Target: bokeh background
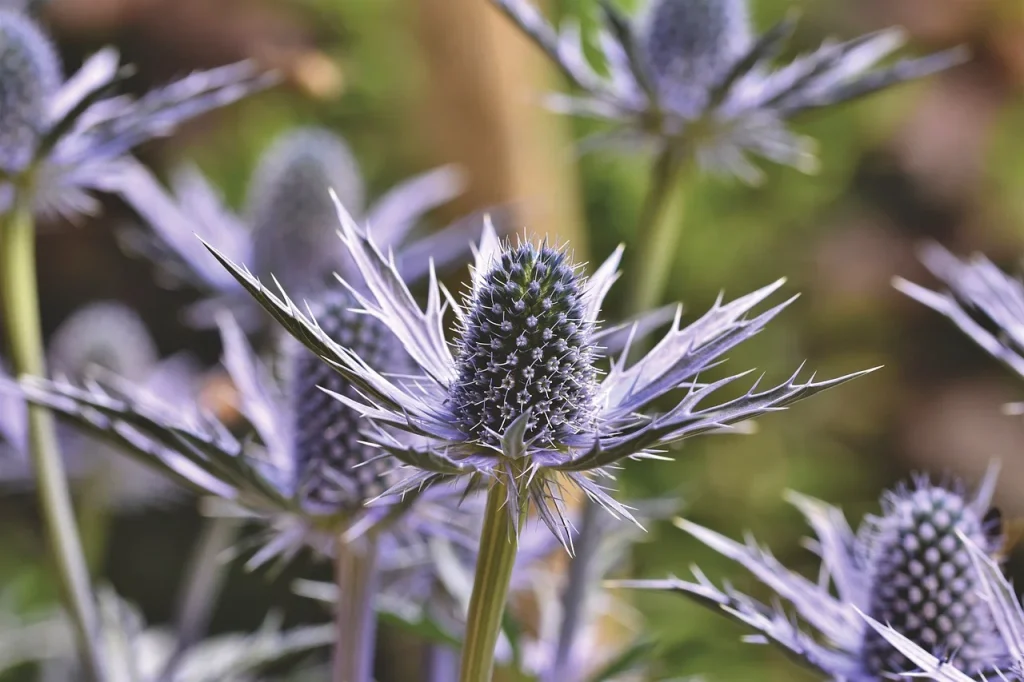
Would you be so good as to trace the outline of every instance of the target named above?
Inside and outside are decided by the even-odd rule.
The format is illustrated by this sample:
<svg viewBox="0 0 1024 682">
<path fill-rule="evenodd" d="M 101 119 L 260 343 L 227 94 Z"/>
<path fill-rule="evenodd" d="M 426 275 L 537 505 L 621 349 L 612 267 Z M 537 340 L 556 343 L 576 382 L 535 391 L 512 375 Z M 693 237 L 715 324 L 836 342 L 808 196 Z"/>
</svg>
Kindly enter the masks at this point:
<svg viewBox="0 0 1024 682">
<path fill-rule="evenodd" d="M 759 188 L 711 177 L 690 177 L 669 299 L 685 302 L 688 320 L 709 306 L 720 291 L 734 297 L 785 275 L 786 291 L 803 295 L 761 335 L 732 354 L 729 368 L 756 367 L 779 379 L 804 359 L 826 376 L 882 364 L 882 371 L 760 421 L 757 435 L 709 437 L 688 442 L 675 461 L 629 466 L 621 481 L 625 497 L 682 494 L 687 517 L 735 537 L 749 529 L 787 564 L 815 571 L 815 560 L 799 543 L 808 530 L 781 496 L 788 487 L 841 505 L 853 523 L 876 509 L 879 492 L 913 470 L 961 477 L 974 484 L 992 457 L 1004 464 L 997 500 L 1007 517 L 1023 516 L 1024 423 L 1001 412 L 1001 404 L 1024 396 L 1024 385 L 938 316 L 891 289 L 893 275 L 929 282 L 914 253 L 919 243 L 935 239 L 962 255 L 980 249 L 1005 268 L 1017 269 L 1024 231 L 1024 4 L 1015 0 L 750 0 L 758 25 L 767 26 L 795 4 L 803 15 L 793 49 L 814 47 L 828 36 L 847 37 L 897 23 L 908 29 L 913 50 L 922 52 L 967 43 L 974 61 L 949 73 L 806 119 L 797 127 L 820 140 L 821 172 L 813 176 L 771 166 Z M 195 122 L 177 136 L 147 145 L 139 154 L 160 171 L 192 159 L 238 204 L 259 154 L 280 131 L 311 122 L 336 130 L 352 145 L 373 194 L 402 178 L 440 163 L 460 162 L 471 180 L 466 196 L 435 214 L 435 224 L 494 204 L 510 208 L 525 233 L 570 240 L 580 258 L 603 259 L 620 241 L 628 244 L 647 181 L 648 160 L 604 150 L 578 157 L 572 142 L 595 129 L 589 124 L 554 118 L 537 107 L 538 94 L 558 84 L 553 71 L 484 0 L 51 0 L 40 11 L 70 68 L 101 45 L 115 44 L 138 70 L 130 85 L 140 88 L 200 68 L 251 57 L 286 74 L 285 85 Z M 85 302 L 119 299 L 141 313 L 164 354 L 187 349 L 212 366 L 218 355 L 216 336 L 183 326 L 178 311 L 197 294 L 163 286 L 148 263 L 124 255 L 115 236 L 134 216 L 113 200 L 97 218 L 43 225 L 39 235 L 40 285 L 47 333 Z M 655 653 L 666 676 L 700 674 L 709 680 L 813 680 L 771 650 L 739 644 L 742 630 L 686 601 L 642 594 L 633 598 L 660 644 Z M 201 522 L 193 503 L 186 501 L 142 514 L 118 514 L 102 562 L 102 576 L 156 624 L 170 619 L 179 577 Z M 25 612 L 57 598 L 31 494 L 14 490 L 0 495 L 0 593 Z M 328 568 L 303 556 L 281 576 L 233 569 L 213 622 L 214 631 L 255 629 L 270 609 L 280 609 L 289 623 L 326 621 L 325 611 L 290 594 L 293 577 L 328 577 Z M 653 526 L 628 563 L 636 575 L 686 574 L 691 563 L 759 594 L 750 578 L 666 523 Z M 417 665 L 408 636 L 388 628 L 379 668 L 381 681 L 406 680 Z M 548 0 L 550 12 L 594 20 L 595 0 Z M 609 316 L 622 301 L 612 291 Z"/>
</svg>

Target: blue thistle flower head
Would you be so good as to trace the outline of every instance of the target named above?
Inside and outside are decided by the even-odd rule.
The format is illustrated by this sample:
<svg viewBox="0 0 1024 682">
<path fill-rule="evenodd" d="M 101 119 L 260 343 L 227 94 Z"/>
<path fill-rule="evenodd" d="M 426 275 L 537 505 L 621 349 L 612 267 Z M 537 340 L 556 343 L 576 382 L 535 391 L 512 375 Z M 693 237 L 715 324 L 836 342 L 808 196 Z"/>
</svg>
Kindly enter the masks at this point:
<svg viewBox="0 0 1024 682">
<path fill-rule="evenodd" d="M 777 408 L 852 378 L 798 381 L 796 374 L 777 386 L 759 391 L 756 385 L 740 398 L 712 405 L 711 394 L 737 376 L 706 384 L 696 378 L 724 352 L 757 333 L 785 304 L 748 319 L 746 314 L 780 286 L 780 282 L 725 305 L 720 299 L 704 317 L 684 328 L 678 311 L 670 330 L 646 357 L 629 365 L 627 347 L 599 382 L 594 365 L 599 344 L 618 329 L 598 327 L 602 299 L 618 276 L 621 247 L 585 281 L 563 252 L 543 246 L 502 244 L 487 221 L 476 255 L 471 288 L 464 306 L 444 295 L 432 271 L 425 308 L 413 298 L 393 259 L 386 257 L 338 203 L 342 240 L 360 279 L 350 286 L 362 313 L 380 320 L 397 338 L 416 365 L 403 377 L 385 376 L 354 349 L 337 344 L 282 291 L 275 295 L 250 273 L 211 247 L 211 252 L 293 336 L 323 358 L 358 388 L 359 398 L 338 397 L 366 420 L 368 440 L 415 471 L 387 492 L 399 495 L 459 476 L 500 480 L 510 495 L 508 509 L 518 521 L 518 511 L 531 505 L 567 548 L 571 541 L 561 491 L 567 482 L 614 513 L 632 519 L 630 512 L 592 478 L 610 476 L 608 468 L 623 460 L 656 457 L 656 452 L 690 436 L 714 430 Z M 649 412 L 651 403 L 666 396 L 676 398 L 675 407 L 664 413 Z M 445 337 L 444 309 L 454 311 L 454 348 Z M 639 319 L 632 333 L 648 327 Z"/>
<path fill-rule="evenodd" d="M 750 538 L 744 545 L 680 518 L 677 525 L 717 551 L 743 565 L 774 592 L 780 605 L 770 607 L 728 586 L 722 591 L 695 568 L 696 583 L 677 579 L 620 581 L 617 586 L 676 591 L 724 612 L 760 633 L 750 641 L 772 642 L 808 665 L 833 678 L 857 682 L 875 682 L 917 670 L 921 662 L 893 647 L 867 619 L 875 619 L 934 658 L 953 659 L 955 668 L 969 675 L 985 674 L 1006 664 L 1007 650 L 988 601 L 983 598 L 981 580 L 961 539 L 968 538 L 983 556 L 991 556 L 1002 543 L 1001 528 L 988 513 L 997 470 L 993 466 L 976 494 L 968 495 L 961 484 L 940 486 L 918 477 L 911 486 L 900 487 L 882 497 L 882 516 L 869 516 L 855 535 L 838 509 L 816 500 L 791 492 L 790 499 L 805 515 L 817 535 L 816 547 L 827 581 L 814 582 L 788 570 Z M 805 634 L 798 621 L 786 613 L 781 603 L 786 601 L 798 617 L 814 630 Z"/>
<path fill-rule="evenodd" d="M 745 0 L 647 0 L 635 17 L 625 16 L 610 2 L 602 2 L 605 20 L 596 40 L 608 73 L 593 69 L 582 47 L 580 27 L 572 23 L 556 28 L 527 0 L 493 0 L 555 63 L 582 94 L 549 96 L 549 106 L 557 112 L 602 120 L 611 124 L 611 130 L 588 140 L 586 147 L 614 143 L 691 154 L 706 169 L 757 183 L 762 174 L 749 158 L 753 155 L 810 172 L 817 168 L 813 142 L 788 130 L 787 121 L 801 114 L 856 99 L 905 81 L 924 77 L 964 61 L 962 50 L 953 50 L 917 59 L 905 59 L 881 68 L 878 64 L 904 44 L 905 38 L 899 30 L 884 31 L 839 43 L 828 43 L 813 52 L 781 65 L 774 64 L 795 26 L 789 17 L 759 36 L 752 33 Z"/>
<path fill-rule="evenodd" d="M 124 75 L 116 51 L 109 47 L 87 59 L 79 70 L 68 79 L 63 79 L 57 54 L 39 26 L 24 15 L 12 10 L 0 10 L 0 170 L 4 171 L 0 186 L 0 214 L 13 208 L 16 192 L 32 192 L 20 200 L 40 212 L 73 215 L 97 209 L 91 191 L 116 191 L 126 179 L 127 154 L 145 140 L 171 134 L 182 122 L 235 101 L 272 83 L 276 77 L 258 72 L 253 64 L 245 62 L 193 74 L 138 98 L 111 95 Z"/>
<path fill-rule="evenodd" d="M 50 99 L 57 93 L 62 81 L 61 67 L 54 47 L 35 23 L 16 11 L 0 9 L 0 170 L 9 173 L 16 173 L 24 170 L 32 160 L 46 121 Z"/>
<path fill-rule="evenodd" d="M 459 336 L 456 360 L 458 379 L 451 384 L 452 411 L 464 431 L 497 446 L 499 437 L 524 413 L 530 413 L 524 438 L 554 445 L 564 438 L 593 430 L 596 413 L 597 373 L 595 364 L 599 352 L 593 338 L 594 321 L 587 318 L 585 281 L 564 251 L 526 243 L 503 251 L 468 302 L 466 318 Z"/>
<path fill-rule="evenodd" d="M 94 370 L 106 371 L 133 381 L 143 381 L 158 363 L 158 350 L 144 322 L 133 310 L 116 301 L 98 301 L 77 310 L 60 325 L 50 341 L 48 350 L 49 362 L 52 372 L 78 382 L 86 380 Z"/>
</svg>

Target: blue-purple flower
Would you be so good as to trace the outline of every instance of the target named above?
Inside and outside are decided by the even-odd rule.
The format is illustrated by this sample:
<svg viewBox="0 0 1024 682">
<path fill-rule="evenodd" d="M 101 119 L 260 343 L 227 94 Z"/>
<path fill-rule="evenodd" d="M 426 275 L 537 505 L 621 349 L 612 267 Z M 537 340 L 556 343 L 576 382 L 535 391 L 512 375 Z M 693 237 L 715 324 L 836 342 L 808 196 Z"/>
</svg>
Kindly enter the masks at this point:
<svg viewBox="0 0 1024 682">
<path fill-rule="evenodd" d="M 287 559 L 307 544 L 329 556 L 341 536 L 354 541 L 401 518 L 402 526 L 388 537 L 398 542 L 401 534 L 433 530 L 434 515 L 405 512 L 465 493 L 446 485 L 420 495 L 367 504 L 402 478 L 393 465 L 379 457 L 379 451 L 363 443 L 358 431 L 360 415 L 328 395 L 356 397 L 359 389 L 286 336 L 277 356 L 276 374 L 257 357 L 234 319 L 225 311 L 219 319 L 224 354 L 223 362 L 238 392 L 238 408 L 249 428 L 238 437 L 213 416 L 188 401 L 168 402 L 159 394 L 115 377 L 99 377 L 80 387 L 66 381 L 22 377 L 25 398 L 46 406 L 90 433 L 111 440 L 129 455 L 211 500 L 212 512 L 254 518 L 263 523 L 270 537 L 249 561 L 252 568 L 280 555 Z M 356 302 L 346 291 L 335 291 L 314 306 L 324 330 L 339 342 L 358 349 L 372 361 L 397 370 L 407 361 L 400 346 L 378 320 L 349 312 Z"/>
<path fill-rule="evenodd" d="M 963 52 L 956 50 L 878 68 L 878 64 L 905 43 L 901 30 L 882 31 L 845 42 L 831 42 L 782 66 L 773 64 L 795 27 L 791 16 L 758 37 L 751 28 L 745 0 L 645 0 L 635 17 L 626 17 L 609 2 L 603 2 L 604 20 L 596 38 L 607 75 L 592 67 L 583 51 L 580 28 L 573 22 L 559 29 L 552 26 L 528 0 L 493 0 L 560 68 L 580 94 L 551 96 L 548 103 L 554 110 L 611 122 L 615 128 L 601 140 L 689 149 L 706 168 L 755 182 L 761 174 L 748 158 L 751 154 L 807 171 L 816 168 L 813 142 L 790 131 L 785 122 L 799 114 L 849 101 L 897 84 L 941 71 L 963 60 Z"/>
<path fill-rule="evenodd" d="M 774 388 L 758 391 L 756 385 L 735 400 L 704 406 L 712 394 L 738 376 L 707 382 L 700 377 L 729 349 L 759 332 L 787 303 L 749 319 L 743 316 L 781 286 L 781 281 L 725 305 L 720 300 L 700 319 L 684 329 L 679 313 L 665 337 L 642 360 L 627 364 L 628 347 L 602 378 L 596 368 L 603 331 L 598 324 L 602 300 L 616 278 L 621 247 L 587 280 L 564 250 L 530 243 L 502 244 L 488 224 L 477 251 L 471 289 L 461 305 L 431 275 L 425 308 L 414 300 L 391 255 L 385 256 L 339 204 L 342 239 L 361 279 L 351 287 L 362 313 L 390 328 L 416 364 L 413 372 L 392 377 L 371 366 L 357 350 L 334 343 L 312 316 L 306 316 L 283 291 L 279 298 L 245 269 L 212 250 L 237 278 L 293 335 L 332 364 L 359 392 L 359 398 L 336 394 L 336 398 L 365 418 L 365 439 L 415 471 L 388 491 L 400 495 L 464 475 L 482 482 L 499 481 L 508 486 L 510 512 L 532 506 L 567 548 L 570 541 L 562 493 L 573 487 L 616 514 L 633 518 L 605 489 L 614 467 L 623 460 L 651 458 L 675 442 L 769 412 L 858 375 L 823 381 L 798 381 L 796 374 Z M 451 346 L 445 337 L 444 309 L 450 309 L 457 321 Z M 653 412 L 652 403 L 676 393 L 680 394 L 667 412 Z"/>
<path fill-rule="evenodd" d="M 441 264 L 455 263 L 468 256 L 467 246 L 474 234 L 465 220 L 429 236 L 410 239 L 425 213 L 457 197 L 464 185 L 459 173 L 451 166 L 437 168 L 400 183 L 368 207 L 364 180 L 354 157 L 343 139 L 327 129 L 308 127 L 285 132 L 267 149 L 252 177 L 242 214 L 234 213 L 197 169 L 187 166 L 173 173 L 169 194 L 145 167 L 135 163 L 118 187 L 122 196 L 155 231 L 151 234 L 135 230 L 124 233 L 126 247 L 151 259 L 179 280 L 188 281 L 214 297 L 193 308 L 190 315 L 198 325 L 213 322 L 217 310 L 228 306 L 246 329 L 266 320 L 243 289 L 210 255 L 195 235 L 220 249 L 234 261 L 248 263 L 261 278 L 274 277 L 300 300 L 318 295 L 324 289 L 340 287 L 331 274 L 344 266 L 345 253 L 336 235 L 338 219 L 328 191 L 334 191 L 353 207 L 361 222 L 371 225 L 387 247 L 394 247 L 404 276 L 415 279 L 425 276 L 431 256 Z"/>
<path fill-rule="evenodd" d="M 196 73 L 139 97 L 111 94 L 124 75 L 116 51 L 109 47 L 87 59 L 79 71 L 65 81 L 57 51 L 38 25 L 17 11 L 0 9 L 0 215 L 10 210 L 17 199 L 43 212 L 54 212 L 70 216 L 96 209 L 90 191 L 112 191 L 120 180 L 127 154 L 133 147 L 149 139 L 170 134 L 181 123 L 207 111 L 235 101 L 273 82 L 273 77 L 259 72 L 251 63 L 241 63 Z"/>
<path fill-rule="evenodd" d="M 775 593 L 778 604 L 772 608 L 728 586 L 720 590 L 695 568 L 696 583 L 678 579 L 621 581 L 616 586 L 679 592 L 726 613 L 760 633 L 748 641 L 774 643 L 801 662 L 844 682 L 873 682 L 916 670 L 917 664 L 897 650 L 863 619 L 862 614 L 886 624 L 936 657 L 955 656 L 955 665 L 970 676 L 993 670 L 1007 654 L 988 603 L 981 598 L 982 584 L 960 537 L 967 537 L 989 556 L 1002 545 L 1001 528 L 988 514 L 996 471 L 993 467 L 976 494 L 968 497 L 961 485 L 937 486 L 922 477 L 883 496 L 881 516 L 868 516 L 854 535 L 839 509 L 802 495 L 790 494 L 790 500 L 807 518 L 817 537 L 812 546 L 822 561 L 821 579 L 817 583 L 789 570 L 751 539 L 742 544 L 680 518 L 677 525 L 720 553 L 740 563 Z M 781 603 L 788 603 L 797 618 L 788 615 Z M 800 621 L 811 627 L 811 633 L 801 630 Z"/>
</svg>

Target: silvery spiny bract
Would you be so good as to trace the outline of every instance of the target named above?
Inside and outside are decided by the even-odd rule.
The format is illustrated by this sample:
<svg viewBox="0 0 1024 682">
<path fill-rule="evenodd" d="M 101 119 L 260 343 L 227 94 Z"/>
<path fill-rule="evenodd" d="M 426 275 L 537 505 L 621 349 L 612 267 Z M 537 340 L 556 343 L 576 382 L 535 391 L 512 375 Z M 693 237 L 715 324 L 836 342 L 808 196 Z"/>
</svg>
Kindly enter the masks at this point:
<svg viewBox="0 0 1024 682">
<path fill-rule="evenodd" d="M 353 540 L 383 521 L 389 526 L 400 517 L 403 533 L 419 532 L 436 518 L 416 513 L 419 508 L 461 493 L 446 485 L 400 502 L 393 498 L 371 506 L 366 504 L 398 480 L 377 451 L 361 443 L 354 425 L 359 415 L 330 396 L 355 396 L 355 389 L 340 374 L 323 372 L 325 365 L 285 336 L 283 386 L 273 380 L 269 369 L 257 358 L 241 330 L 229 313 L 219 317 L 224 355 L 223 362 L 237 390 L 239 411 L 251 429 L 243 438 L 236 438 L 222 423 L 196 406 L 164 403 L 160 397 L 122 380 L 94 381 L 81 388 L 66 382 L 23 377 L 22 388 L 27 399 L 47 406 L 89 432 L 112 439 L 128 453 L 201 494 L 223 499 L 230 513 L 251 516 L 266 522 L 271 538 L 249 561 L 255 567 L 276 556 L 290 557 L 306 543 L 329 555 L 342 531 Z M 347 310 L 357 303 L 345 291 L 334 292 L 312 308 L 322 315 L 324 328 L 374 361 L 388 363 L 391 370 L 407 362 L 397 342 L 377 319 L 354 315 Z"/>
<path fill-rule="evenodd" d="M 136 99 L 126 95 L 114 96 L 110 93 L 123 77 L 117 52 L 109 47 L 86 60 L 80 70 L 68 80 L 63 79 L 59 58 L 53 45 L 34 21 L 15 11 L 0 9 L 0 214 L 12 209 L 16 194 L 25 193 L 35 209 L 71 215 L 95 209 L 95 202 L 87 193 L 91 190 L 112 191 L 118 184 L 127 152 L 143 141 L 168 134 L 185 120 L 232 102 L 272 82 L 272 76 L 259 74 L 251 63 L 242 63 L 196 73 Z"/>
<path fill-rule="evenodd" d="M 587 280 L 563 252 L 547 246 L 501 244 L 488 222 L 477 252 L 471 288 L 463 306 L 446 294 L 444 298 L 432 272 L 425 309 L 414 300 L 392 257 L 385 257 L 339 203 L 342 239 L 361 276 L 362 290 L 351 287 L 364 313 L 383 322 L 399 339 L 419 368 L 409 375 L 391 377 L 370 366 L 357 350 L 338 345 L 282 291 L 280 299 L 246 270 L 211 248 L 221 261 L 279 322 L 358 387 L 360 398 L 337 397 L 366 418 L 367 439 L 416 471 L 388 491 L 397 495 L 460 476 L 506 483 L 511 515 L 531 505 L 567 547 L 571 542 L 564 513 L 563 486 L 572 486 L 611 511 L 631 519 L 628 509 L 614 500 L 594 478 L 610 479 L 613 466 L 624 460 L 656 457 L 659 450 L 687 437 L 717 429 L 768 412 L 858 375 L 826 381 L 798 381 L 795 375 L 774 388 L 758 392 L 757 385 L 738 398 L 702 408 L 712 394 L 738 376 L 707 383 L 697 378 L 729 349 L 760 331 L 787 303 L 747 320 L 744 315 L 781 286 L 779 282 L 725 305 L 719 300 L 707 314 L 685 329 L 678 313 L 670 330 L 648 355 L 629 366 L 627 349 L 602 377 L 594 366 L 603 334 L 597 324 L 603 298 L 616 278 L 621 247 Z M 444 308 L 451 308 L 457 321 L 454 351 L 444 336 Z M 667 413 L 649 411 L 652 402 L 676 391 L 684 393 Z M 414 443 L 398 438 L 398 432 L 417 437 Z"/>
<path fill-rule="evenodd" d="M 113 301 L 98 301 L 79 309 L 61 323 L 51 338 L 47 354 L 52 374 L 78 383 L 107 375 L 114 375 L 135 383 L 169 403 L 192 398 L 198 373 L 194 360 L 184 353 L 161 359 L 154 342 L 141 318 L 124 304 Z M 94 485 L 101 482 L 112 503 L 122 510 L 131 510 L 173 500 L 180 490 L 150 468 L 124 458 L 105 442 L 81 434 L 70 428 L 59 431 L 67 472 L 76 481 L 89 480 Z M 19 395 L 0 390 L 0 434 L 9 430 L 12 449 L 20 455 L 0 469 L 0 486 L 21 486 L 34 480 L 24 433 L 24 407 Z"/>
<path fill-rule="evenodd" d="M 806 517 L 817 537 L 814 547 L 822 561 L 821 581 L 813 582 L 781 565 L 771 554 L 750 539 L 744 545 L 680 518 L 676 524 L 716 551 L 742 564 L 794 610 L 797 616 L 815 631 L 809 635 L 779 606 L 771 608 L 729 587 L 719 590 L 695 568 L 696 583 L 676 579 L 621 581 L 617 586 L 676 591 L 722 610 L 761 633 L 749 641 L 772 641 L 800 661 L 842 682 L 879 682 L 892 674 L 913 671 L 917 667 L 864 621 L 862 613 L 887 624 L 934 655 L 956 655 L 956 665 L 972 675 L 988 670 L 1007 653 L 989 608 L 980 596 L 981 582 L 959 537 L 967 537 L 990 555 L 1001 546 L 1001 527 L 987 515 L 997 472 L 993 466 L 976 495 L 968 498 L 961 485 L 940 486 L 918 477 L 910 487 L 901 486 L 882 497 L 882 516 L 868 516 L 855 536 L 838 508 L 792 492 L 789 499 Z"/>
<path fill-rule="evenodd" d="M 900 278 L 893 280 L 899 290 L 950 319 L 975 342 L 993 356 L 1007 365 L 1019 375 L 1024 377 L 1024 285 L 1021 281 L 1002 272 L 991 261 L 979 254 L 968 261 L 961 261 L 936 243 L 922 248 L 921 257 L 925 265 L 948 289 L 944 294 L 932 291 Z"/>
<path fill-rule="evenodd" d="M 748 19 L 746 0 L 647 0 L 634 18 L 624 16 L 608 2 L 602 2 L 605 21 L 596 38 L 608 75 L 597 72 L 584 55 L 579 27 L 573 23 L 559 30 L 549 24 L 529 0 L 493 0 L 561 69 L 581 94 L 550 96 L 549 105 L 559 112 L 601 119 L 615 124 L 612 132 L 597 139 L 690 150 L 703 167 L 754 182 L 760 179 L 760 172 L 747 157 L 751 154 L 809 171 L 816 168 L 812 142 L 786 129 L 786 121 L 807 111 L 839 104 L 903 82 L 941 71 L 963 60 L 963 52 L 956 50 L 876 68 L 877 64 L 903 45 L 905 38 L 899 30 L 887 30 L 840 43 L 828 42 L 814 52 L 777 67 L 774 62 L 795 28 L 790 17 L 760 36 L 754 36 Z"/>
<path fill-rule="evenodd" d="M 1024 679 L 1024 612 L 1012 585 L 1003 574 L 999 564 L 984 547 L 966 536 L 962 535 L 963 548 L 970 556 L 980 584 L 979 596 L 989 608 L 1005 647 L 1007 655 L 994 660 L 989 664 L 987 679 L 994 680 Z M 896 630 L 866 615 L 866 620 L 883 637 L 917 666 L 916 677 L 944 682 L 975 682 L 976 678 L 964 673 L 958 663 L 958 652 L 951 652 L 945 656 L 936 656 Z"/>
<path fill-rule="evenodd" d="M 134 230 L 124 234 L 126 246 L 160 264 L 178 279 L 193 283 L 200 289 L 214 294 L 214 298 L 193 309 L 191 317 L 198 325 L 214 321 L 216 311 L 227 305 L 246 329 L 266 319 L 241 287 L 206 251 L 196 234 L 235 260 L 251 264 L 260 277 L 275 277 L 301 300 L 337 283 L 331 275 L 345 257 L 337 235 L 337 218 L 328 190 L 333 190 L 356 206 L 360 220 L 372 225 L 387 246 L 396 248 L 404 276 L 415 279 L 425 275 L 430 255 L 446 264 L 467 257 L 466 247 L 473 234 L 463 221 L 417 241 L 408 239 L 426 213 L 458 196 L 464 184 L 454 167 L 437 168 L 402 182 L 366 209 L 366 188 L 357 164 L 345 141 L 329 130 L 310 127 L 285 132 L 266 151 L 252 177 L 242 215 L 236 215 L 195 167 L 180 168 L 173 176 L 170 195 L 141 164 L 134 164 L 120 185 L 121 194 L 155 231 L 155 236 Z"/>
</svg>

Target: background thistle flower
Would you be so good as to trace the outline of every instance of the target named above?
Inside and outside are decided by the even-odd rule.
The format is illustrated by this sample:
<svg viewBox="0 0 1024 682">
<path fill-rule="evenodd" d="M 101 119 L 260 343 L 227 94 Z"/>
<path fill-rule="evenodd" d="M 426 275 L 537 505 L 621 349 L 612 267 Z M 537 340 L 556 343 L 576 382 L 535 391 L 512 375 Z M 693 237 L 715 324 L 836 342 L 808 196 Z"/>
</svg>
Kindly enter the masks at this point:
<svg viewBox="0 0 1024 682">
<path fill-rule="evenodd" d="M 190 321 L 200 326 L 212 325 L 220 308 L 229 307 L 246 330 L 256 328 L 267 321 L 241 287 L 206 251 L 196 234 L 239 261 L 250 263 L 262 277 L 275 277 L 300 298 L 316 299 L 324 289 L 340 288 L 333 276 L 333 271 L 352 272 L 336 234 L 337 218 L 328 192 L 337 191 L 360 207 L 360 220 L 374 226 L 408 277 L 415 279 L 425 275 L 431 258 L 441 267 L 463 261 L 476 226 L 465 219 L 426 237 L 412 237 L 425 213 L 455 198 L 462 191 L 463 181 L 454 167 L 446 166 L 422 173 L 397 185 L 365 209 L 365 183 L 346 143 L 337 134 L 322 128 L 300 128 L 281 135 L 264 154 L 250 182 L 244 214 L 239 216 L 226 207 L 217 190 L 194 168 L 179 169 L 172 178 L 172 193 L 168 193 L 145 167 L 136 163 L 126 170 L 119 185 L 120 194 L 153 229 L 153 234 L 128 229 L 121 235 L 128 250 L 147 257 L 178 280 L 186 281 L 214 296 L 189 310 Z"/>
<path fill-rule="evenodd" d="M 54 47 L 34 22 L 12 10 L 0 8 L 0 169 L 5 173 L 17 173 L 23 171 L 34 156 L 48 111 L 49 100 L 58 90 L 62 80 L 61 67 Z"/>
<path fill-rule="evenodd" d="M 616 581 L 614 586 L 675 591 L 715 607 L 761 633 L 750 641 L 772 641 L 800 661 L 834 678 L 858 682 L 877 682 L 892 674 L 915 671 L 918 666 L 894 648 L 863 620 L 862 612 L 886 623 L 934 656 L 956 656 L 956 666 L 972 675 L 994 669 L 1007 655 L 988 604 L 980 598 L 981 581 L 959 537 L 969 537 L 988 555 L 1002 545 L 1001 529 L 987 514 L 997 471 L 993 466 L 975 496 L 966 496 L 962 485 L 940 486 L 918 477 L 910 487 L 902 486 L 882 496 L 882 516 L 868 516 L 855 536 L 838 509 L 792 492 L 789 499 L 804 514 L 817 535 L 817 549 L 829 580 L 815 583 L 787 569 L 751 539 L 742 545 L 700 526 L 678 518 L 677 525 L 718 552 L 742 564 L 786 602 L 816 633 L 807 635 L 779 606 L 773 609 L 729 587 L 719 590 L 695 568 L 696 583 L 677 579 Z"/>
<path fill-rule="evenodd" d="M 962 51 L 954 50 L 875 69 L 878 63 L 904 44 L 904 37 L 898 30 L 884 31 L 841 43 L 832 43 L 777 68 L 772 63 L 793 31 L 793 21 L 787 18 L 760 36 L 752 36 L 744 0 L 647 0 L 634 19 L 623 15 L 609 2 L 602 3 L 605 19 L 596 38 L 609 75 L 602 75 L 591 66 L 583 52 L 579 27 L 569 24 L 561 31 L 550 25 L 528 0 L 493 0 L 557 65 L 582 94 L 552 96 L 548 102 L 556 111 L 610 121 L 615 127 L 597 140 L 647 144 L 659 150 L 686 149 L 706 168 L 755 183 L 762 175 L 748 159 L 750 154 L 808 171 L 816 168 L 811 143 L 786 129 L 785 121 L 807 111 L 835 105 L 949 68 L 965 59 Z"/>
</svg>

